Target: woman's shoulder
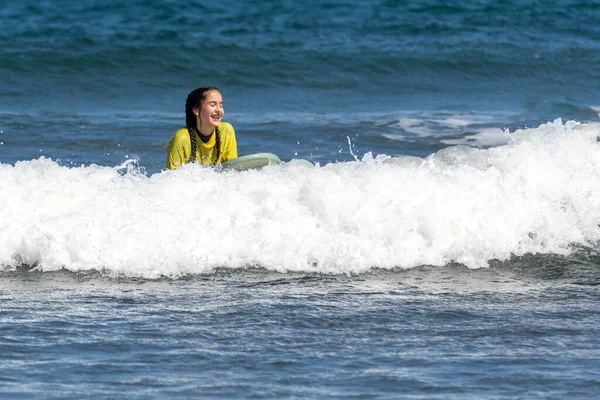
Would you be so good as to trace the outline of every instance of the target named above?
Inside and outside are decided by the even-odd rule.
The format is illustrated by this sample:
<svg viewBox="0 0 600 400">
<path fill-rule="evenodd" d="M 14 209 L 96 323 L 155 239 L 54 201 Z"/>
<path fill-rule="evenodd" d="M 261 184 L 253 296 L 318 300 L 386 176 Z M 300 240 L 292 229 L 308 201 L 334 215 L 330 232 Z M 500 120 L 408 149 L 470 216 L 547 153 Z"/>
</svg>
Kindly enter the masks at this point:
<svg viewBox="0 0 600 400">
<path fill-rule="evenodd" d="M 182 127 L 184 128 L 179 129 L 174 133 L 173 138 L 173 139 L 178 140 L 178 141 L 187 139 L 189 142 L 189 133 L 186 127 Z"/>
<path fill-rule="evenodd" d="M 182 127 L 175 132 L 174 136 L 181 136 L 188 135 L 189 137 L 188 129 L 186 127 Z"/>
<path fill-rule="evenodd" d="M 184 127 L 176 131 L 173 135 L 168 144 L 169 148 L 173 146 L 177 147 L 184 146 L 189 146 L 190 142 L 190 139 L 189 134 L 187 128 Z"/>
<path fill-rule="evenodd" d="M 225 134 L 234 133 L 234 129 L 232 125 L 230 123 L 226 122 L 220 122 L 219 125 L 219 130 L 223 133 Z"/>
</svg>

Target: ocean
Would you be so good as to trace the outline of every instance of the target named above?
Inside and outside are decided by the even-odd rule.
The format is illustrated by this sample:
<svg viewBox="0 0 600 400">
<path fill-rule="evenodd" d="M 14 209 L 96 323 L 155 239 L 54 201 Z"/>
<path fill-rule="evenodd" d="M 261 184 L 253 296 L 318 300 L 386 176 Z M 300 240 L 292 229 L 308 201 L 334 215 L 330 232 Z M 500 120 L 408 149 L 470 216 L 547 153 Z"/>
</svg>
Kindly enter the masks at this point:
<svg viewBox="0 0 600 400">
<path fill-rule="evenodd" d="M 285 0 L 204 2 L 83 0 L 78 2 L 7 0 L 0 5 L 0 373 L 0 398 L 72 399 L 91 398 L 464 399 L 595 398 L 600 389 L 600 7 L 592 1 L 439 1 L 350 0 L 303 2 Z M 224 97 L 225 120 L 235 127 L 239 154 L 276 153 L 285 163 L 241 172 L 187 165 L 175 171 L 165 171 L 167 141 L 185 124 L 184 107 L 187 94 L 198 86 L 217 86 Z"/>
</svg>

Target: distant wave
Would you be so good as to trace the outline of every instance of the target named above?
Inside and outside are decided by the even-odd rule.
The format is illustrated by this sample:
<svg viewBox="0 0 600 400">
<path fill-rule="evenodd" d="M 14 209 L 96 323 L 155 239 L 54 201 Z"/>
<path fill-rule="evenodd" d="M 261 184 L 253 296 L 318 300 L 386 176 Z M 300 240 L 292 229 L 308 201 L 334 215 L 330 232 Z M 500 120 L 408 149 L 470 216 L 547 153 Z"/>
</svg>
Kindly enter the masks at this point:
<svg viewBox="0 0 600 400">
<path fill-rule="evenodd" d="M 13 91 L 22 85 L 24 80 L 40 81 L 58 87 L 74 87 L 98 91 L 136 88 L 140 81 L 163 88 L 186 84 L 191 79 L 209 79 L 229 86 L 258 87 L 354 88 L 371 92 L 390 87 L 397 91 L 413 90 L 430 93 L 442 91 L 461 92 L 472 90 L 518 90 L 526 87 L 535 90 L 561 85 L 584 90 L 583 83 L 598 80 L 599 46 L 595 39 L 600 32 L 595 22 L 600 18 L 598 7 L 584 4 L 567 4 L 533 7 L 527 2 L 514 0 L 501 5 L 483 4 L 449 6 L 439 0 L 425 6 L 416 1 L 394 6 L 392 2 L 352 2 L 338 5 L 326 4 L 310 6 L 267 1 L 260 5 L 241 2 L 236 7 L 192 5 L 174 7 L 171 3 L 91 4 L 60 6 L 48 2 L 43 5 L 12 4 L 4 11 L 2 40 L 8 45 L 0 49 L 0 69 Z"/>
</svg>

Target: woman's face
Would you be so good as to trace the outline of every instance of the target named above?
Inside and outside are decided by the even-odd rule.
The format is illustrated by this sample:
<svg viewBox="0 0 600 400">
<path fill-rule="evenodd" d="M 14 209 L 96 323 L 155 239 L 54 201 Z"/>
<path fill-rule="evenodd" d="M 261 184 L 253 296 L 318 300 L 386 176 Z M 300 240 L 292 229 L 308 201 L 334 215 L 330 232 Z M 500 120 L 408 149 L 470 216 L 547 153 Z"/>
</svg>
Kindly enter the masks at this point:
<svg viewBox="0 0 600 400">
<path fill-rule="evenodd" d="M 193 109 L 193 111 L 197 117 L 197 123 L 199 131 L 206 136 L 210 136 L 214 130 L 222 120 L 224 113 L 222 95 L 216 90 L 212 90 L 207 93 L 205 98 L 200 107 Z"/>
</svg>

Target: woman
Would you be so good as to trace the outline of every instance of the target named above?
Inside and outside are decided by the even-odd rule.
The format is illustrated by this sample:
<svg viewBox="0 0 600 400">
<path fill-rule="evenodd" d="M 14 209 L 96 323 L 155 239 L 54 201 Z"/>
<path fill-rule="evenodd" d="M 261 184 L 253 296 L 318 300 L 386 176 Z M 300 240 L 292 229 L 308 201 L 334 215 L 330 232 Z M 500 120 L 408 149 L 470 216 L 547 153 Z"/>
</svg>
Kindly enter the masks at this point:
<svg viewBox="0 0 600 400">
<path fill-rule="evenodd" d="M 194 90 L 188 95 L 185 106 L 186 120 L 186 127 L 176 131 L 168 144 L 168 153 L 166 165 L 166 169 L 176 169 L 184 164 L 197 161 L 204 165 L 217 165 L 225 161 L 238 157 L 235 132 L 231 124 L 221 121 L 224 114 L 222 95 L 216 87 L 201 87 Z"/>
</svg>

